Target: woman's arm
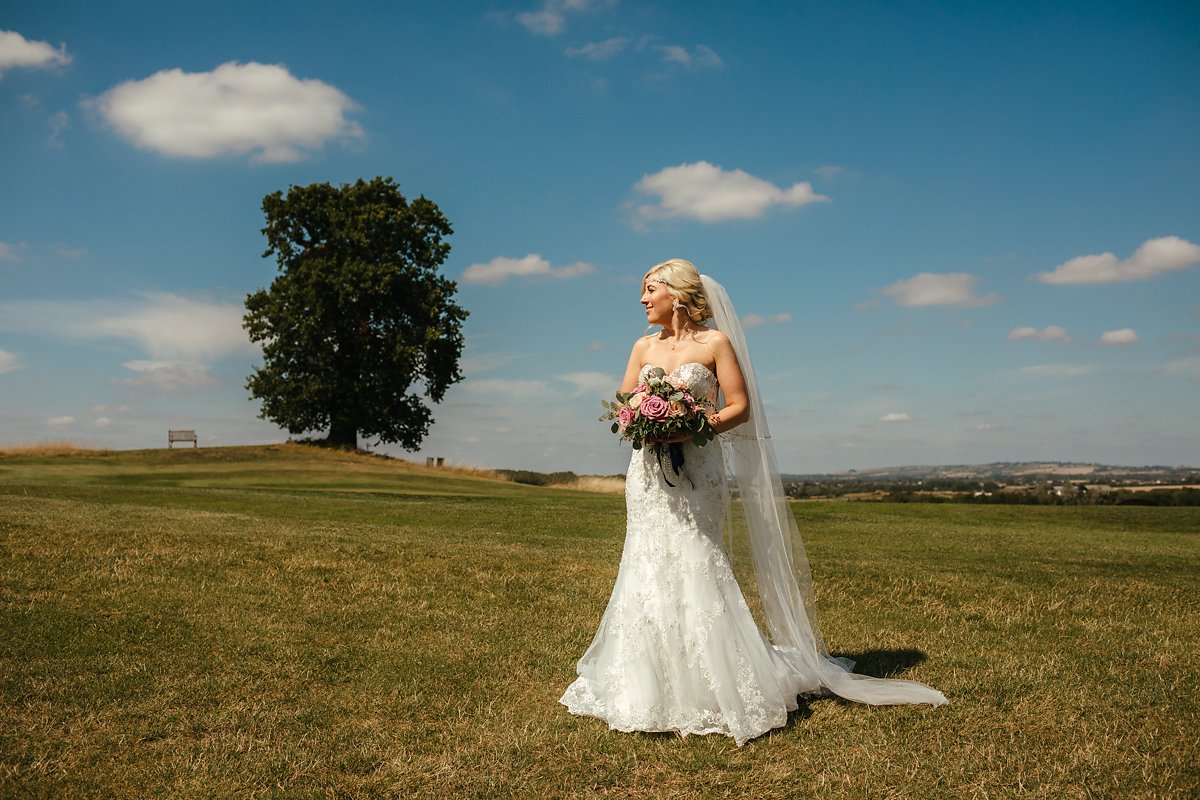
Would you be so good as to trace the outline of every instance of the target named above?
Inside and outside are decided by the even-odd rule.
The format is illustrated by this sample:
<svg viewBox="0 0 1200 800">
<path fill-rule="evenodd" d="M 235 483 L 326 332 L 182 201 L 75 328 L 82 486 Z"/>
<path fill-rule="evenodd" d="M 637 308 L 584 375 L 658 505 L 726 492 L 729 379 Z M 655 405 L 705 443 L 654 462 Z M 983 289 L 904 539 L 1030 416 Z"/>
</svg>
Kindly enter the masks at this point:
<svg viewBox="0 0 1200 800">
<path fill-rule="evenodd" d="M 747 421 L 750 415 L 748 397 L 743 374 L 732 346 L 725 335 L 710 335 L 711 341 L 709 346 L 715 357 L 717 379 L 725 398 L 726 404 L 720 411 L 709 415 L 709 422 L 719 434 L 732 429 Z"/>
<path fill-rule="evenodd" d="M 623 393 L 629 393 L 638 385 L 638 381 L 645 354 L 648 347 L 648 340 L 645 336 L 635 341 L 627 364 L 627 368 L 619 390 Z"/>
</svg>

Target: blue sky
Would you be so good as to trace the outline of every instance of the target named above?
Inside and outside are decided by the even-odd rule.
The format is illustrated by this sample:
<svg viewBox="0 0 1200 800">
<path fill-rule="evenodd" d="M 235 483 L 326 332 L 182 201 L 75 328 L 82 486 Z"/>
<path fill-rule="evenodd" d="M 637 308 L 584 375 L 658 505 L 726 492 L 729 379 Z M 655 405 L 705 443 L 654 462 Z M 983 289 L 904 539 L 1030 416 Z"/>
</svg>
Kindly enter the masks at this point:
<svg viewBox="0 0 1200 800">
<path fill-rule="evenodd" d="M 162 447 L 169 427 L 195 428 L 206 445 L 283 441 L 288 435 L 260 418 L 243 385 L 258 356 L 240 328 L 243 297 L 274 279 L 262 236 L 261 197 L 292 185 L 393 176 L 407 195 L 433 198 L 456 227 L 445 272 L 458 281 L 467 320 L 466 380 L 449 391 L 422 453 L 464 464 L 599 473 L 623 472 L 629 454 L 596 418 L 644 325 L 637 282 L 648 265 L 684 256 L 725 284 L 746 323 L 782 467 L 795 473 L 893 465 L 1053 459 L 1129 464 L 1200 464 L 1200 7 L 1193 3 L 647 3 L 564 0 L 464 3 L 208 3 L 188 10 L 166 3 L 14 2 L 0 16 L 0 446 L 63 439 L 112 448 Z"/>
</svg>

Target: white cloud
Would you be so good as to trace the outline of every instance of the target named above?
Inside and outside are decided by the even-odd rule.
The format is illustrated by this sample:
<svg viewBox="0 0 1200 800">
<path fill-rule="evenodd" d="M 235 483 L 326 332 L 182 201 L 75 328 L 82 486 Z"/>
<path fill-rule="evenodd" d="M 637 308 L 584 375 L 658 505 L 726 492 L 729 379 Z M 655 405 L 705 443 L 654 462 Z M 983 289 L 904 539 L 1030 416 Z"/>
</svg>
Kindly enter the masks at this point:
<svg viewBox="0 0 1200 800">
<path fill-rule="evenodd" d="M 19 262 L 26 260 L 26 254 L 33 250 L 35 260 L 41 261 L 48 257 L 50 252 L 59 257 L 73 259 L 85 256 L 89 252 L 84 248 L 74 248 L 61 243 L 54 244 L 47 246 L 39 246 L 31 247 L 27 242 L 12 243 L 0 242 L 0 262 L 8 261 Z"/>
<path fill-rule="evenodd" d="M 94 420 L 94 426 L 101 428 L 106 428 L 111 424 L 111 420 L 107 417 L 99 417 Z"/>
<path fill-rule="evenodd" d="M 792 316 L 788 313 L 776 313 L 778 314 L 768 315 L 749 314 L 744 316 L 742 320 L 743 326 L 747 328 L 752 328 L 767 324 L 771 324 L 786 323 L 792 321 Z"/>
<path fill-rule="evenodd" d="M 832 182 L 840 178 L 854 175 L 855 173 L 844 166 L 836 165 L 823 165 L 816 168 L 814 171 L 818 176 L 827 182 Z"/>
<path fill-rule="evenodd" d="M 524 257 L 517 259 L 498 257 L 488 262 L 472 264 L 465 269 L 461 277 L 464 283 L 498 284 L 513 276 L 565 278 L 577 277 L 592 272 L 594 268 L 590 263 L 578 262 L 561 267 L 553 267 L 550 262 L 533 252 Z"/>
<path fill-rule="evenodd" d="M 908 413 L 900 412 L 893 412 L 880 417 L 880 421 L 891 423 L 911 421 L 911 417 Z"/>
<path fill-rule="evenodd" d="M 98 334 L 137 342 L 148 352 L 155 357 L 212 358 L 235 352 L 247 352 L 253 349 L 242 326 L 244 307 L 239 304 L 223 304 L 198 301 L 171 294 L 147 295 L 148 304 L 125 313 L 91 321 L 92 329 Z"/>
<path fill-rule="evenodd" d="M 1031 377 L 1071 378 L 1089 374 L 1092 370 L 1091 366 L 1079 365 L 1055 363 L 1049 364 L 1033 365 L 1022 369 L 1021 374 Z"/>
<path fill-rule="evenodd" d="M 1169 375 L 1183 377 L 1193 381 L 1200 381 L 1200 355 L 1194 355 L 1171 361 L 1163 367 L 1163 371 Z"/>
<path fill-rule="evenodd" d="M 561 32 L 565 25 L 565 16 L 555 8 L 548 6 L 536 12 L 520 12 L 516 17 L 516 21 L 532 33 L 544 36 L 554 36 Z"/>
<path fill-rule="evenodd" d="M 985 305 L 995 302 L 998 298 L 994 292 L 982 296 L 973 294 L 973 286 L 979 280 L 976 276 L 966 273 L 920 273 L 913 277 L 895 283 L 881 290 L 884 295 L 893 297 L 896 305 L 915 307 L 921 306 L 944 305 L 967 307 Z"/>
<path fill-rule="evenodd" d="M 566 12 L 577 12 L 593 10 L 614 5 L 616 0 L 544 0 L 538 10 L 519 13 L 515 17 L 516 21 L 532 33 L 543 36 L 552 37 L 557 35 L 565 29 L 566 21 Z"/>
<path fill-rule="evenodd" d="M 1087 284 L 1124 282 L 1149 279 L 1165 273 L 1184 269 L 1200 262 L 1200 246 L 1175 236 L 1168 236 L 1148 240 L 1139 247 L 1130 258 L 1121 261 L 1111 252 L 1077 257 L 1060 265 L 1050 272 L 1039 273 L 1035 277 L 1043 283 L 1054 284 Z"/>
<path fill-rule="evenodd" d="M 693 47 L 690 51 L 685 47 L 677 45 L 668 45 L 658 46 L 663 62 L 678 64 L 687 68 L 700 68 L 704 67 L 715 68 L 723 67 L 724 63 L 718 54 L 708 46 L 701 44 Z"/>
<path fill-rule="evenodd" d="M 45 424 L 52 427 L 64 427 L 74 424 L 76 420 L 73 416 L 59 416 L 47 419 Z"/>
<path fill-rule="evenodd" d="M 137 374 L 133 377 L 113 380 L 113 384 L 148 389 L 161 394 L 176 394 L 193 388 L 217 385 L 222 382 L 209 375 L 207 365 L 196 363 L 149 360 L 133 360 L 122 365 Z"/>
<path fill-rule="evenodd" d="M 981 423 L 975 426 L 974 430 L 981 432 L 984 432 L 994 430 L 996 426 L 991 423 Z"/>
<path fill-rule="evenodd" d="M 773 205 L 798 207 L 815 202 L 829 201 L 828 197 L 815 194 L 809 182 L 798 182 L 784 190 L 767 181 L 749 174 L 740 169 L 729 171 L 705 161 L 666 168 L 653 174 L 643 176 L 633 187 L 638 193 L 658 196 L 658 202 L 638 206 L 637 211 L 642 221 L 674 217 L 684 217 L 706 222 L 761 217 Z"/>
<path fill-rule="evenodd" d="M 614 57 L 624 51 L 630 41 L 627 37 L 614 37 L 604 40 L 590 43 L 577 47 L 568 48 L 565 52 L 566 56 L 595 61 L 603 61 Z"/>
<path fill-rule="evenodd" d="M 0 375 L 18 369 L 20 365 L 19 364 L 15 354 L 6 350 L 0 349 Z"/>
<path fill-rule="evenodd" d="M 124 82 L 85 104 L 98 112 L 117 133 L 138 147 L 170 156 L 199 158 L 251 154 L 255 161 L 288 162 L 303 158 L 306 151 L 317 150 L 332 138 L 362 136 L 361 127 L 344 116 L 356 105 L 337 88 L 316 79 L 297 79 L 282 65 L 228 62 L 209 72 L 187 73 L 178 68 L 159 72 L 142 80 Z"/>
<path fill-rule="evenodd" d="M 1130 328 L 1123 328 L 1104 332 L 1100 338 L 1100 344 L 1106 346 L 1119 346 L 1137 343 L 1139 339 L 1135 331 Z"/>
<path fill-rule="evenodd" d="M 88 249 L 80 247 L 73 247 L 63 244 L 57 244 L 54 249 L 56 254 L 64 258 L 73 259 L 82 258 L 88 254 Z"/>
<path fill-rule="evenodd" d="M 556 377 L 574 386 L 573 396 L 579 396 L 585 394 L 594 394 L 599 398 L 611 399 L 612 394 L 620 387 L 620 380 L 609 374 L 600 372 L 589 372 L 585 371 L 565 374 Z"/>
<path fill-rule="evenodd" d="M 524 399 L 550 395 L 547 384 L 543 381 L 537 380 L 530 380 L 490 378 L 486 379 L 467 380 L 460 384 L 463 389 L 471 394 L 484 395 L 495 398 L 510 399 Z"/>
<path fill-rule="evenodd" d="M 1038 341 L 1069 343 L 1073 338 L 1062 328 L 1055 325 L 1049 325 L 1040 330 L 1034 327 L 1026 326 L 1016 328 L 1008 334 L 1007 339 L 1011 340 L 1032 339 Z"/>
<path fill-rule="evenodd" d="M 69 114 L 65 111 L 60 111 L 48 118 L 48 124 L 50 128 L 50 133 L 45 143 L 46 148 L 57 149 L 63 147 L 63 135 L 70 128 L 71 122 Z"/>
<path fill-rule="evenodd" d="M 65 43 L 56 48 L 46 42 L 29 40 L 16 31 L 0 31 L 0 77 L 5 70 L 16 68 L 30 68 L 51 67 L 70 63 L 71 57 L 66 51 Z"/>
<path fill-rule="evenodd" d="M 216 358 L 239 352 L 253 352 L 254 348 L 242 327 L 243 307 L 239 304 L 207 302 L 165 293 L 144 295 L 134 302 L 90 301 L 26 301 L 0 302 L 0 330 L 32 332 L 85 340 L 114 339 L 136 344 L 154 359 L 190 362 Z"/>
</svg>

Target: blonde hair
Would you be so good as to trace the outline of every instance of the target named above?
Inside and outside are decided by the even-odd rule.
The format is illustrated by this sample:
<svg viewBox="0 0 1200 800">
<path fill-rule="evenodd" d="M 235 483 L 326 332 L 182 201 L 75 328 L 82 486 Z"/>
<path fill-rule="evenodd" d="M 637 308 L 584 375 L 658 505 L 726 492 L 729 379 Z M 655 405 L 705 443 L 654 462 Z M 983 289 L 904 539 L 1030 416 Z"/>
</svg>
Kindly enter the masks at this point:
<svg viewBox="0 0 1200 800">
<path fill-rule="evenodd" d="M 645 274 L 642 281 L 642 290 L 645 291 L 645 285 L 653 278 L 664 286 L 669 294 L 679 302 L 692 322 L 699 324 L 712 316 L 703 288 L 697 268 L 689 261 L 682 259 L 669 259 L 650 268 Z"/>
</svg>

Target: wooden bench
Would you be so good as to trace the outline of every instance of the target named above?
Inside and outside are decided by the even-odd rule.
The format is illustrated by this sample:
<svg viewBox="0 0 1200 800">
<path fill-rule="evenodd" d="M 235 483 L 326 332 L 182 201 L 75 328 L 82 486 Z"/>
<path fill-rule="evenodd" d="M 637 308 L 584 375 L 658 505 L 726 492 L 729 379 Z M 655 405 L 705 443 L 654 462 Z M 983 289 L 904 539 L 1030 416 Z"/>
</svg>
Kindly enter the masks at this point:
<svg viewBox="0 0 1200 800">
<path fill-rule="evenodd" d="M 170 449 L 175 442 L 192 442 L 194 447 L 198 447 L 198 439 L 195 430 L 169 430 L 168 435 L 168 445 Z"/>
</svg>

